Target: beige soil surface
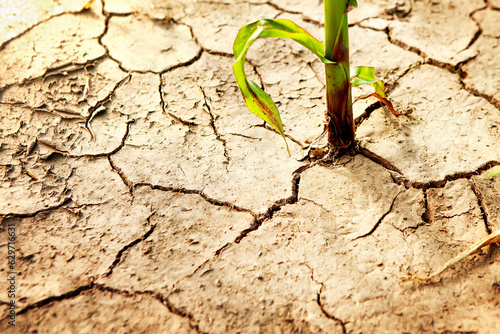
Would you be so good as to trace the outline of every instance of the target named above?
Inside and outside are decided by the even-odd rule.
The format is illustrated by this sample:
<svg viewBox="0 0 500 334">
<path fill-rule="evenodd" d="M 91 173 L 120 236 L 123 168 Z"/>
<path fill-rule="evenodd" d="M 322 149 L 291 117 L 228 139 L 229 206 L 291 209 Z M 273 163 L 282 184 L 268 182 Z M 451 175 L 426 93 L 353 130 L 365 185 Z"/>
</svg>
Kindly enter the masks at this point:
<svg viewBox="0 0 500 334">
<path fill-rule="evenodd" d="M 366 100 L 355 105 L 359 154 L 330 163 L 314 164 L 299 144 L 317 137 L 324 127 L 325 87 L 322 63 L 304 48 L 290 40 L 261 39 L 255 43 L 248 55 L 247 72 L 279 104 L 292 155 L 288 156 L 282 138 L 246 109 L 232 73 L 232 43 L 240 26 L 259 16 L 291 19 L 323 40 L 323 4 L 317 0 L 96 0 L 89 10 L 80 10 L 87 0 L 0 1 L 0 268 L 0 333 L 500 333 L 500 252 L 495 245 L 462 261 L 428 284 L 404 279 L 411 275 L 427 275 L 500 226 L 500 177 L 486 180 L 479 175 L 500 163 L 500 0 L 358 0 L 359 8 L 350 13 L 351 64 L 373 66 L 387 85 L 389 97 L 399 109 L 414 112 L 397 118 L 375 100 Z M 15 263 L 8 265 L 9 229 L 15 232 Z M 11 300 L 15 301 L 15 328 L 8 317 Z M 9 297 L 11 271 L 15 277 L 15 298 Z"/>
</svg>

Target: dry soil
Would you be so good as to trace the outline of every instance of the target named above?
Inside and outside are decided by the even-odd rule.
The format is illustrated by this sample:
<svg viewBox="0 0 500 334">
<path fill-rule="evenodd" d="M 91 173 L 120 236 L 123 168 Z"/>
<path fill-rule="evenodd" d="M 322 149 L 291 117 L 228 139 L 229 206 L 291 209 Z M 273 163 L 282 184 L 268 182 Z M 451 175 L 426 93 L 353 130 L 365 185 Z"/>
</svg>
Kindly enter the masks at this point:
<svg viewBox="0 0 500 334">
<path fill-rule="evenodd" d="M 323 40 L 323 6 L 321 1 L 281 0 L 96 0 L 88 10 L 81 10 L 87 0 L 0 1 L 0 274 L 0 332 L 23 333 L 500 333 L 500 251 L 494 246 L 459 263 L 429 285 L 404 279 L 410 275 L 426 275 L 500 226 L 500 178 L 482 179 L 479 174 L 500 163 L 500 0 L 358 0 L 359 8 L 350 13 L 351 64 L 375 67 L 397 109 L 413 113 L 396 118 L 373 99 L 355 104 L 359 153 L 327 164 L 314 164 L 299 145 L 318 136 L 324 127 L 325 89 L 322 63 L 305 49 L 291 40 L 258 40 L 248 54 L 247 72 L 279 105 L 292 156 L 288 156 L 282 138 L 246 109 L 231 71 L 233 41 L 240 26 L 262 15 L 293 20 Z M 8 297 L 10 271 L 15 273 L 15 298 Z M 11 299 L 16 307 L 15 328 L 8 316 Z M 15 262 L 11 268 L 6 256 L 10 246 L 15 248 Z M 17 236 L 9 247 L 9 231 Z"/>
</svg>

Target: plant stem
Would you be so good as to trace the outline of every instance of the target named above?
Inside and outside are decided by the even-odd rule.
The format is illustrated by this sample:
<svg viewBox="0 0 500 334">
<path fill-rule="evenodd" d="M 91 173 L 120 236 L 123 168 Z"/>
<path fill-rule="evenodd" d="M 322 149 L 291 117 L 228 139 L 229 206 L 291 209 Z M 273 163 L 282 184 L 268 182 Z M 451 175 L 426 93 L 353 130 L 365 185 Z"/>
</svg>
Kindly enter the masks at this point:
<svg viewBox="0 0 500 334">
<path fill-rule="evenodd" d="M 328 142 L 331 150 L 341 151 L 353 149 L 355 142 L 351 92 L 350 83 L 348 26 L 346 8 L 347 10 L 348 0 L 324 0 L 325 14 L 325 57 L 330 60 L 336 62 L 336 64 L 325 64 L 327 96 L 327 116 Z"/>
</svg>

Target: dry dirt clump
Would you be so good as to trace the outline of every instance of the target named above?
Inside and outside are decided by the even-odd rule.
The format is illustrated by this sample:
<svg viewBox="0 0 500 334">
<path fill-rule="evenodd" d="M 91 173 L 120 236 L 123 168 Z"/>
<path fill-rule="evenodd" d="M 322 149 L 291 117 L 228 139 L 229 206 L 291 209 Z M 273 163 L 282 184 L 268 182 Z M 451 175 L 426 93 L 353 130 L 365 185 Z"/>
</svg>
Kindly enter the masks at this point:
<svg viewBox="0 0 500 334">
<path fill-rule="evenodd" d="M 500 223 L 500 177 L 486 178 L 480 175 L 500 164 L 500 109 L 498 51 L 500 32 L 500 1 L 361 0 L 351 16 L 351 63 L 376 67 L 387 86 L 389 97 L 398 108 L 414 112 L 397 118 L 370 98 L 354 105 L 359 153 L 328 164 L 312 162 L 300 145 L 317 137 L 323 130 L 325 86 L 322 65 L 304 49 L 286 40 L 259 40 L 248 55 L 247 73 L 278 102 L 292 157 L 288 157 L 283 139 L 246 109 L 231 71 L 232 43 L 240 26 L 260 15 L 294 20 L 318 37 L 323 35 L 322 1 L 274 0 L 148 1 L 96 0 L 87 10 L 81 10 L 87 1 L 21 1 L 0 5 L 0 220 L 0 333 L 500 333 L 500 253 L 496 245 Z M 482 240 L 485 246 L 430 279 L 426 278 Z M 16 327 L 9 324 L 14 308 Z M 6 256 L 14 250 L 15 262 Z"/>
</svg>

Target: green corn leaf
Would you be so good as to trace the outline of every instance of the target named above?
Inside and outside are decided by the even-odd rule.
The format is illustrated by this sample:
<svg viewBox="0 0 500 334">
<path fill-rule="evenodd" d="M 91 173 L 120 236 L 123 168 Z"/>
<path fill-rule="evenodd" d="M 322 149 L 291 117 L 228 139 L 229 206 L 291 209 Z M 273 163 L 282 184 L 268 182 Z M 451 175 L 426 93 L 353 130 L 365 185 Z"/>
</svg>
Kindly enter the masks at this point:
<svg viewBox="0 0 500 334">
<path fill-rule="evenodd" d="M 364 84 L 368 84 L 374 88 L 376 93 L 382 97 L 382 98 L 386 98 L 385 91 L 385 87 L 382 81 L 376 79 L 375 74 L 375 67 L 368 67 L 360 66 L 353 69 L 353 75 L 351 79 L 351 82 L 354 87 L 357 87 Z"/>
<path fill-rule="evenodd" d="M 382 81 L 376 79 L 375 74 L 375 67 L 364 67 L 363 66 L 354 68 L 353 72 L 353 76 L 351 78 L 351 82 L 352 86 L 357 87 L 364 84 L 367 84 L 373 87 L 376 92 L 371 94 L 357 98 L 355 102 L 361 99 L 367 98 L 371 96 L 378 98 L 381 103 L 387 106 L 392 113 L 396 116 L 400 116 L 402 114 L 395 110 L 392 104 L 386 96 L 385 91 L 385 87 Z"/>
<path fill-rule="evenodd" d="M 259 37 L 290 38 L 296 41 L 311 51 L 316 55 L 325 63 L 333 63 L 324 57 L 324 44 L 319 41 L 302 28 L 291 21 L 284 19 L 262 19 L 246 25 L 241 28 L 236 38 L 233 46 L 233 50 L 236 60 L 232 67 L 237 82 L 245 101 L 247 108 L 271 126 L 284 138 L 284 133 L 282 124 L 278 109 L 270 97 L 253 82 L 247 79 L 244 67 L 246 54 L 253 42 Z"/>
<path fill-rule="evenodd" d="M 376 82 L 377 80 L 375 76 L 375 68 L 373 67 L 367 67 L 361 66 L 353 69 L 352 77 L 351 81 L 354 87 L 361 86 L 359 85 L 366 84 L 372 84 Z"/>
<path fill-rule="evenodd" d="M 483 179 L 491 179 L 495 177 L 496 176 L 500 175 L 500 166 L 495 166 L 482 174 L 481 177 Z"/>
</svg>

